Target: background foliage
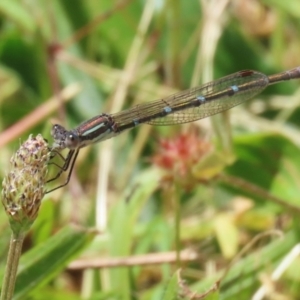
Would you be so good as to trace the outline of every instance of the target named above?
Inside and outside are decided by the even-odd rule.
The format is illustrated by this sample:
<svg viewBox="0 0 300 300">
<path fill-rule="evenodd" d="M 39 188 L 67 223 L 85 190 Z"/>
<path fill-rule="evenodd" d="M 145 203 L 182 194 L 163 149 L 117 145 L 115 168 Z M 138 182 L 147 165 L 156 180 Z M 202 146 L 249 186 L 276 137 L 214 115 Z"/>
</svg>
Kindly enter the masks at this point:
<svg viewBox="0 0 300 300">
<path fill-rule="evenodd" d="M 142 126 L 98 145 L 81 150 L 70 184 L 46 196 L 37 220 L 26 240 L 16 288 L 16 299 L 196 299 L 221 279 L 220 287 L 206 298 L 239 299 L 261 299 L 266 292 L 272 300 L 283 295 L 287 299 L 299 299 L 299 260 L 297 249 L 299 230 L 300 135 L 299 80 L 272 86 L 252 100 L 219 116 L 182 126 L 162 127 Z M 270 75 L 300 65 L 299 51 L 300 11 L 298 0 L 281 1 L 277 0 L 206 0 L 92 1 L 73 1 L 1 0 L 0 5 L 0 76 L 1 80 L 0 113 L 1 178 L 7 173 L 10 156 L 30 133 L 40 133 L 51 142 L 50 130 L 53 123 L 57 122 L 71 128 L 101 112 L 117 112 L 138 103 L 144 103 L 243 69 L 254 69 Z M 5 213 L 0 210 L 0 263 L 3 270 L 7 253 L 9 230 Z M 49 177 L 56 171 L 50 166 Z"/>
</svg>

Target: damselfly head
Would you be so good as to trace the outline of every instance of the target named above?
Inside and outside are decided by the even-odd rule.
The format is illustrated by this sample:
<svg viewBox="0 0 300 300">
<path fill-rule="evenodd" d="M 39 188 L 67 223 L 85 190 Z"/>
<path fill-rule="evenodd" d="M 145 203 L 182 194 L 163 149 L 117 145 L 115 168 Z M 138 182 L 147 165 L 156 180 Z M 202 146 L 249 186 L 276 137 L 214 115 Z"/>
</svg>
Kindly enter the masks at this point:
<svg viewBox="0 0 300 300">
<path fill-rule="evenodd" d="M 62 150 L 66 148 L 71 149 L 76 149 L 78 146 L 79 142 L 79 138 L 75 131 L 74 130 L 70 131 L 66 130 L 62 125 L 56 124 L 52 127 L 51 134 L 52 138 L 53 136 L 54 142 L 51 148 L 58 150 Z"/>
</svg>

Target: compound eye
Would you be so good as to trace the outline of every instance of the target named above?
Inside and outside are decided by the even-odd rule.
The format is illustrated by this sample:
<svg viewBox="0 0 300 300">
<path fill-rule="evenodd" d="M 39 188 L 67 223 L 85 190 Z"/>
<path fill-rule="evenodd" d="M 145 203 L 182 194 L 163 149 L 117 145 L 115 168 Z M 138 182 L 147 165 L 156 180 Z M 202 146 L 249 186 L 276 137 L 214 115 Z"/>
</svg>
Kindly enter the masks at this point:
<svg viewBox="0 0 300 300">
<path fill-rule="evenodd" d="M 65 128 L 58 124 L 54 124 L 56 125 L 53 125 L 51 132 L 52 137 L 56 140 L 60 140 L 65 138 L 66 131 Z"/>
<path fill-rule="evenodd" d="M 67 137 L 66 140 L 66 144 L 69 149 L 72 149 L 77 148 L 77 147 L 79 143 L 79 139 L 78 135 L 74 133 L 70 133 Z"/>
</svg>

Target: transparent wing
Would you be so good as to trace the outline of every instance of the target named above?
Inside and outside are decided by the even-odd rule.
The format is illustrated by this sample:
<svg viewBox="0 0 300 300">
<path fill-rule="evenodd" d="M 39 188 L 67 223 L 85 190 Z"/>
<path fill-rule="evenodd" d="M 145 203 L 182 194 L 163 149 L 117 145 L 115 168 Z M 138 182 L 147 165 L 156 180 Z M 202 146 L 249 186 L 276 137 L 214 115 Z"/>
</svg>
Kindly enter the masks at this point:
<svg viewBox="0 0 300 300">
<path fill-rule="evenodd" d="M 261 92 L 269 83 L 268 77 L 261 73 L 249 70 L 245 70 L 230 75 L 204 85 L 181 92 L 162 99 L 147 103 L 138 105 L 132 108 L 113 115 L 112 116 L 117 126 L 124 126 L 130 123 L 135 123 L 135 125 L 146 123 L 153 125 L 170 125 L 186 123 L 205 118 L 218 113 L 229 109 L 253 97 Z"/>
</svg>

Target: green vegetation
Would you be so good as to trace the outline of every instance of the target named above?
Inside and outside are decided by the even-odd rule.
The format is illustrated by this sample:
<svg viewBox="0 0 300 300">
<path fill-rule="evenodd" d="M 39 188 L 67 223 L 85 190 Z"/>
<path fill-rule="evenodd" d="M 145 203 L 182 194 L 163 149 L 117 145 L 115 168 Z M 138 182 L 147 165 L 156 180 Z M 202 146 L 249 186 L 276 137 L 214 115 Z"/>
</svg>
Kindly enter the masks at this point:
<svg viewBox="0 0 300 300">
<path fill-rule="evenodd" d="M 297 246 L 300 233 L 298 221 L 300 214 L 300 79 L 271 86 L 253 99 L 225 113 L 190 124 L 168 127 L 143 125 L 104 142 L 81 150 L 70 182 L 67 186 L 45 195 L 37 218 L 25 239 L 19 266 L 14 299 L 69 299 L 139 299 L 143 300 L 198 299 L 207 292 L 206 299 L 251 299 L 256 293 L 257 300 L 268 294 L 269 299 L 296 299 L 300 293 L 300 262 Z M 1 181 L 8 172 L 10 158 L 29 134 L 41 133 L 51 146 L 51 126 L 57 122 L 70 129 L 101 112 L 114 113 L 140 103 L 145 103 L 244 69 L 253 69 L 269 75 L 300 66 L 300 8 L 298 0 L 210 1 L 167 0 L 36 1 L 0 0 L 0 7 L 0 111 Z M 2 282 L 9 242 L 10 228 L 4 209 L 0 209 L 0 278 Z M 49 185 L 49 189 L 65 182 L 63 176 Z M 49 164 L 49 178 L 57 172 L 55 165 Z"/>
</svg>

